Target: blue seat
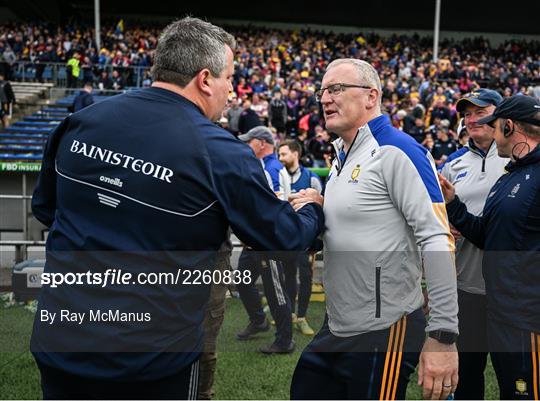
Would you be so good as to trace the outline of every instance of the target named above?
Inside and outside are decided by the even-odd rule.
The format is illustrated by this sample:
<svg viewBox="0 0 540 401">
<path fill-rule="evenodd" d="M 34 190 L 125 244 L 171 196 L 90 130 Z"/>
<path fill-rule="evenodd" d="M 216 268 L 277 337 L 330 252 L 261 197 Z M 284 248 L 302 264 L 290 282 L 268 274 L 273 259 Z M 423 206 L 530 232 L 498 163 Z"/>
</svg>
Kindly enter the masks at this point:
<svg viewBox="0 0 540 401">
<path fill-rule="evenodd" d="M 43 146 L 38 146 L 16 145 L 4 145 L 0 143 L 0 151 L 3 152 L 18 152 L 16 153 L 25 152 L 29 153 L 36 152 L 40 152 L 40 154 L 43 150 Z"/>
<path fill-rule="evenodd" d="M 12 126 L 7 128 L 6 127 L 5 131 L 19 133 L 49 133 L 53 130 L 50 128 L 28 127 L 24 127 Z"/>
<path fill-rule="evenodd" d="M 0 160 L 17 161 L 17 160 L 28 161 L 37 161 L 41 160 L 43 155 L 41 154 L 16 154 L 0 153 Z"/>
<path fill-rule="evenodd" d="M 31 121 L 40 122 L 46 122 L 53 123 L 53 122 L 58 124 L 62 122 L 63 118 L 54 117 L 34 116 L 27 116 L 23 118 L 25 119 L 23 120 L 28 121 L 33 122 Z"/>
<path fill-rule="evenodd" d="M 8 139 L 0 138 L 0 145 L 41 145 L 45 144 L 46 140 L 47 139 Z"/>
<path fill-rule="evenodd" d="M 54 107 L 50 107 L 52 106 L 44 108 L 40 111 L 47 113 L 67 113 L 67 106 L 65 107 L 60 106 Z"/>
<path fill-rule="evenodd" d="M 11 126 L 14 127 L 29 127 L 48 128 L 52 128 L 57 127 L 58 123 L 45 122 L 33 121 L 18 121 Z"/>
</svg>

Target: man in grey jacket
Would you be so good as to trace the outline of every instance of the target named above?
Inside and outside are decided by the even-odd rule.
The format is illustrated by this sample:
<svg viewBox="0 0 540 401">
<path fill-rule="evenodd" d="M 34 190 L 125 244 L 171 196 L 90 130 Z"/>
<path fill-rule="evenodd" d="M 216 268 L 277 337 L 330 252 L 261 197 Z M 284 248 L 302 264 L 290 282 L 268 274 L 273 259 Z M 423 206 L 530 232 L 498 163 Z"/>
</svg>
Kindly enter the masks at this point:
<svg viewBox="0 0 540 401">
<path fill-rule="evenodd" d="M 329 64 L 317 97 L 322 104 L 327 129 L 340 137 L 334 144 L 338 156 L 332 166 L 326 187 L 324 207 L 327 228 L 323 238 L 325 267 L 323 281 L 327 298 L 327 318 L 321 330 L 302 354 L 293 377 L 291 399 L 386 399 L 405 398 L 409 377 L 419 362 L 419 384 L 423 386 L 424 398 L 445 399 L 456 389 L 458 380 L 458 357 L 455 344 L 458 334 L 456 279 L 453 255 L 454 243 L 449 227 L 443 198 L 431 155 L 411 137 L 393 128 L 388 117 L 381 114 L 381 84 L 376 70 L 369 63 L 354 59 L 339 59 Z M 427 327 L 422 310 L 421 282 L 423 269 L 428 288 L 430 312 Z M 318 195 L 306 189 L 292 204 L 298 206 Z M 424 329 L 430 337 L 425 339 Z"/>
</svg>

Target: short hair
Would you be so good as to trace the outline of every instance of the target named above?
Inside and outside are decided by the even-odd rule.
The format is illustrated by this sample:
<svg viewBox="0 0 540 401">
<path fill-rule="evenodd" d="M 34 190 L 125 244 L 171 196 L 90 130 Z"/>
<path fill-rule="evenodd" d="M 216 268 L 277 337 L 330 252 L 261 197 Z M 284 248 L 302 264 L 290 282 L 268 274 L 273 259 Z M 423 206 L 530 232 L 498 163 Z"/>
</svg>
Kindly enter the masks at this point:
<svg viewBox="0 0 540 401">
<path fill-rule="evenodd" d="M 186 17 L 170 24 L 164 29 L 159 38 L 151 74 L 154 81 L 160 81 L 175 84 L 183 88 L 189 83 L 198 72 L 205 68 L 209 69 L 212 75 L 217 78 L 226 67 L 227 62 L 225 50 L 225 45 L 233 49 L 237 46 L 234 37 L 221 28 L 208 22 L 192 17 Z"/>
<path fill-rule="evenodd" d="M 297 152 L 299 157 L 303 156 L 302 155 L 302 148 L 298 141 L 292 139 L 288 139 L 280 144 L 278 148 L 279 150 L 281 147 L 288 146 L 292 153 L 293 152 Z"/>
<path fill-rule="evenodd" d="M 522 122 L 517 120 L 513 122 L 520 127 L 524 132 L 524 134 L 532 138 L 536 139 L 540 139 L 540 126 L 535 125 L 530 123 Z M 539 112 L 535 114 L 533 118 L 539 121 L 540 121 L 540 112 Z"/>
<path fill-rule="evenodd" d="M 350 58 L 344 58 L 342 59 L 337 59 L 333 61 L 327 66 L 326 71 L 327 71 L 336 66 L 344 64 L 349 64 L 354 66 L 357 70 L 360 79 L 370 86 L 376 88 L 381 96 L 382 92 L 382 87 L 380 79 L 378 74 L 376 70 L 372 65 L 367 62 L 363 60 L 356 59 Z"/>
</svg>

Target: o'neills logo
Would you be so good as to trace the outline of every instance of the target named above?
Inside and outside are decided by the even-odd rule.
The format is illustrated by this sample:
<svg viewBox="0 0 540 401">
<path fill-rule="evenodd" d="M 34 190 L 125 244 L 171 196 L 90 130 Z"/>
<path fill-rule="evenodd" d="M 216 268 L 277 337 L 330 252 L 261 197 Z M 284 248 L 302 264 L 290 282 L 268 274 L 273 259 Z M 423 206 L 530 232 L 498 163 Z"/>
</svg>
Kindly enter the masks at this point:
<svg viewBox="0 0 540 401">
<path fill-rule="evenodd" d="M 120 166 L 124 168 L 129 169 L 137 173 L 141 173 L 148 176 L 170 183 L 174 172 L 170 169 L 141 159 L 136 159 L 131 156 L 105 149 L 92 145 L 88 146 L 86 143 L 73 140 L 70 150 L 73 153 L 81 154 L 87 157 L 113 165 Z"/>
</svg>

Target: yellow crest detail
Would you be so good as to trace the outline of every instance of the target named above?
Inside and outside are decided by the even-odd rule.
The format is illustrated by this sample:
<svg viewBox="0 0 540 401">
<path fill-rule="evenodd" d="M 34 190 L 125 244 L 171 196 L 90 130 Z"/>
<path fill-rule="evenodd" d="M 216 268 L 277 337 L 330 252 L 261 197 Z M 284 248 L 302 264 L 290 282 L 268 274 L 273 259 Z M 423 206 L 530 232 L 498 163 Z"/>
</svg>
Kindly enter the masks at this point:
<svg viewBox="0 0 540 401">
<path fill-rule="evenodd" d="M 361 171 L 360 167 L 358 166 L 352 171 L 351 175 L 351 179 L 354 180 L 356 180 L 359 175 Z"/>
<path fill-rule="evenodd" d="M 520 379 L 515 382 L 516 386 L 516 390 L 520 393 L 525 393 L 527 390 L 527 384 L 524 380 Z"/>
</svg>

